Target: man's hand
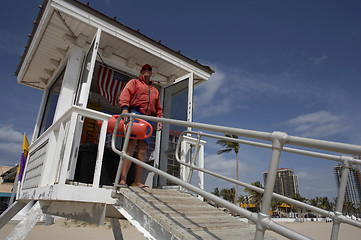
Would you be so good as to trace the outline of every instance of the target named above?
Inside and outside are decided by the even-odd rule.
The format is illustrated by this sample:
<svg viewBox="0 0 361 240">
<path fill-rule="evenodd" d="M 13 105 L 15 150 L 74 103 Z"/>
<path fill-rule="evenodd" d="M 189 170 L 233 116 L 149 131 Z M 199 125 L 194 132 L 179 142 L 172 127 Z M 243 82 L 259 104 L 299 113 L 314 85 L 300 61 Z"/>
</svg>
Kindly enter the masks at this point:
<svg viewBox="0 0 361 240">
<path fill-rule="evenodd" d="M 129 120 L 129 117 L 127 116 L 123 116 L 123 119 L 126 124 Z M 122 113 L 128 113 L 130 112 L 126 109 L 122 110 Z"/>
<path fill-rule="evenodd" d="M 162 124 L 163 126 L 162 122 L 158 122 L 157 125 L 157 131 L 160 131 L 162 128 Z"/>
</svg>

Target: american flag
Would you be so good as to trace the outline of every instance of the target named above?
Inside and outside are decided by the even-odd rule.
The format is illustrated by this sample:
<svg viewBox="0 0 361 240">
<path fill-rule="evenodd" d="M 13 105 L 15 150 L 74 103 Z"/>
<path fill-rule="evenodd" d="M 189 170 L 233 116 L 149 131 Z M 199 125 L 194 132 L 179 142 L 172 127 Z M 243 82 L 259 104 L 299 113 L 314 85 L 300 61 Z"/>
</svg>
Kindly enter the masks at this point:
<svg viewBox="0 0 361 240">
<path fill-rule="evenodd" d="M 125 75 L 108 68 L 101 65 L 99 69 L 98 78 L 98 85 L 99 93 L 104 97 L 114 106 L 118 103 L 118 98 L 122 90 L 130 78 L 129 77 Z"/>
</svg>

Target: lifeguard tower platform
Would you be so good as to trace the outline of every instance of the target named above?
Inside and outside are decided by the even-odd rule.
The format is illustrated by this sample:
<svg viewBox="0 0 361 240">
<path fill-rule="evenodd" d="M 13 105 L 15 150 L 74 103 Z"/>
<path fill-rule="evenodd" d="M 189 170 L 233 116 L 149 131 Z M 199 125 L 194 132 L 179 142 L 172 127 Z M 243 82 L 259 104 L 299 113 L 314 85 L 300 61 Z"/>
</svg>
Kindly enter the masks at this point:
<svg viewBox="0 0 361 240">
<path fill-rule="evenodd" d="M 127 218 L 148 238 L 162 239 L 191 238 L 197 237 L 208 238 L 203 225 L 197 225 L 195 220 L 187 219 L 198 214 L 203 216 L 201 223 L 205 221 L 205 214 L 217 215 L 227 227 L 242 225 L 229 216 L 188 194 L 177 191 L 178 187 L 162 178 L 152 172 L 144 171 L 144 182 L 152 189 L 121 189 L 116 197 L 112 196 L 113 187 L 120 156 L 111 151 L 111 134 L 106 132 L 107 119 L 112 115 L 121 113 L 117 100 L 122 88 L 130 79 L 138 77 L 141 66 L 147 62 L 153 66 L 153 80 L 160 93 L 164 111 L 164 117 L 192 122 L 193 87 L 208 80 L 213 70 L 150 38 L 93 9 L 89 6 L 73 0 L 44 0 L 18 67 L 16 74 L 19 83 L 40 90 L 44 92 L 35 126 L 23 179 L 21 183 L 16 202 L 1 218 L 1 227 L 27 204 L 36 202 L 29 212 L 27 216 L 7 239 L 23 239 L 43 213 L 87 221 L 92 223 L 103 224 L 106 217 L 111 218 L 115 239 L 121 239 L 119 223 L 113 219 Z M 166 124 L 161 132 L 155 131 L 147 155 L 146 163 L 165 172 L 172 170 L 172 175 L 180 177 L 180 169 L 174 158 L 175 145 L 181 131 L 187 128 L 181 127 L 174 129 Z M 116 145 L 121 149 L 122 139 L 117 139 Z M 197 226 L 197 230 L 191 231 L 191 225 Z M 102 121 L 102 128 L 97 125 L 97 121 Z M 171 219 L 172 212 L 178 216 Z"/>
<path fill-rule="evenodd" d="M 361 161 L 348 156 L 340 156 L 284 147 L 285 144 L 346 154 L 361 155 L 361 146 L 291 136 L 281 132 L 269 133 L 196 123 L 192 119 L 194 86 L 206 82 L 213 73 L 212 69 L 173 50 L 154 40 L 75 0 L 44 0 L 17 69 L 16 74 L 18 83 L 44 91 L 30 146 L 26 165 L 15 203 L 0 216 L 0 228 L 27 205 L 30 209 L 26 217 L 21 220 L 7 239 L 23 239 L 41 217 L 46 214 L 81 220 L 103 225 L 106 217 L 110 219 L 115 239 L 123 239 L 118 219 L 126 218 L 148 239 L 274 239 L 265 233 L 268 229 L 291 239 L 310 239 L 272 221 L 269 216 L 270 199 L 275 198 L 333 219 L 332 239 L 337 239 L 340 223 L 346 223 L 361 228 L 361 223 L 341 215 L 345 192 L 349 164 L 361 165 Z M 162 119 L 146 116 L 136 116 L 148 120 L 163 122 L 163 130 L 153 132 L 145 163 L 125 154 L 129 133 L 123 138 L 107 132 L 108 119 L 121 111 L 116 101 L 123 87 L 130 79 L 138 77 L 141 66 L 147 63 L 153 66 L 153 82 L 160 92 L 164 115 Z M 343 167 L 336 211 L 328 211 L 273 193 L 280 155 L 281 151 L 341 162 Z M 220 175 L 205 169 L 203 161 L 204 141 L 202 137 L 215 138 L 272 150 L 265 190 L 252 185 Z M 253 213 L 203 190 L 203 172 L 263 194 L 260 213 Z M 120 188 L 118 181 L 123 157 L 143 167 L 143 181 L 151 188 Z M 207 203 L 204 198 L 210 202 L 228 209 L 256 224 L 247 224 Z M 191 184 L 193 169 L 198 171 L 198 187 Z M 224 136 L 225 134 L 265 141 L 257 142 Z M 130 129 L 135 116 L 130 114 Z M 216 132 L 222 135 L 214 135 L 209 132 Z M 194 129 L 205 131 L 196 133 Z"/>
</svg>

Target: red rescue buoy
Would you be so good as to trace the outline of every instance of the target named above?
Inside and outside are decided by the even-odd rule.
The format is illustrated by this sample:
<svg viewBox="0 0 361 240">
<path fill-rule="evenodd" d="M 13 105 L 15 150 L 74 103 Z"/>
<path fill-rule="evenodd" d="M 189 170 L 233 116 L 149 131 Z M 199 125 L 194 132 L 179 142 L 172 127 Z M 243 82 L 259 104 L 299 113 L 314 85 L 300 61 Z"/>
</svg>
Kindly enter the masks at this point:
<svg viewBox="0 0 361 240">
<path fill-rule="evenodd" d="M 130 137 L 132 139 L 144 139 L 148 138 L 152 135 L 153 129 L 152 125 L 148 122 L 142 119 L 140 119 L 136 118 L 133 124 Z M 108 121 L 107 132 L 112 133 L 113 133 L 116 121 L 119 116 L 120 115 L 113 115 L 112 117 L 108 119 Z M 118 131 L 117 135 L 120 136 L 124 137 L 124 120 L 122 119 L 119 124 Z M 98 125 L 101 126 L 103 122 L 99 121 L 98 120 Z"/>
</svg>

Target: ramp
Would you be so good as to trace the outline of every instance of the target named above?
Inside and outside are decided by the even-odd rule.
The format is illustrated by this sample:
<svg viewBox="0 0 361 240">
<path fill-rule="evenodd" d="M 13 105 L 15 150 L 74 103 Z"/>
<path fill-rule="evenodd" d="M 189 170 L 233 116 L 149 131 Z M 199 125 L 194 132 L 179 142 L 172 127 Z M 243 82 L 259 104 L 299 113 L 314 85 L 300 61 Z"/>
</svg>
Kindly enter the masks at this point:
<svg viewBox="0 0 361 240">
<path fill-rule="evenodd" d="M 187 193 L 183 193 L 177 190 L 161 189 L 127 188 L 121 188 L 119 191 L 118 200 L 115 207 L 147 237 L 157 239 L 239 239 L 254 239 L 255 229 L 255 225 L 244 223 L 224 212 L 211 206 L 207 203 L 202 201 Z M 276 239 L 266 235 L 264 239 Z"/>
</svg>

